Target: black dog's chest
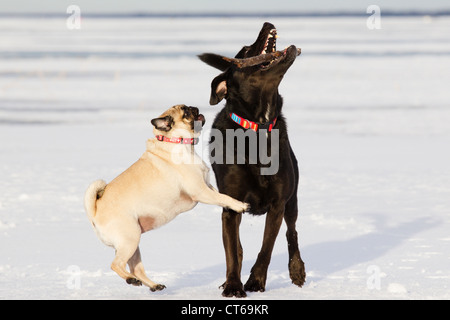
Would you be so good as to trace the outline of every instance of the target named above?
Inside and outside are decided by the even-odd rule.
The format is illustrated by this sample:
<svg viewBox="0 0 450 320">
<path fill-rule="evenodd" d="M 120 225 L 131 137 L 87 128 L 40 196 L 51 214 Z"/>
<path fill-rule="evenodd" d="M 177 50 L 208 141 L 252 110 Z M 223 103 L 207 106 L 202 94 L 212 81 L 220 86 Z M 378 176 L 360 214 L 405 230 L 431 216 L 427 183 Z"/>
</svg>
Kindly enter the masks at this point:
<svg viewBox="0 0 450 320">
<path fill-rule="evenodd" d="M 271 185 L 274 189 L 278 188 L 275 186 L 280 182 L 272 183 L 266 179 L 259 177 L 259 183 L 252 185 L 248 186 L 246 190 L 242 190 L 245 192 L 244 201 L 250 204 L 250 213 L 256 215 L 265 214 L 273 204 L 279 201 L 279 195 L 275 192 L 271 192 Z"/>
<path fill-rule="evenodd" d="M 250 213 L 257 215 L 264 214 L 274 205 L 285 202 L 291 197 L 297 184 L 297 176 L 296 161 L 290 147 L 284 117 L 280 115 L 272 133 L 265 130 L 256 132 L 250 129 L 245 130 L 228 117 L 228 111 L 225 107 L 217 116 L 212 127 L 210 150 L 211 162 L 217 181 L 219 191 L 239 200 L 249 203 L 251 207 Z"/>
<path fill-rule="evenodd" d="M 257 165 L 247 165 L 213 164 L 212 166 L 217 180 L 219 191 L 239 200 L 250 204 L 251 209 L 249 213 L 257 215 L 265 214 L 272 205 L 285 201 L 290 191 L 292 184 L 283 172 L 273 175 L 264 176 L 259 174 L 261 168 Z"/>
</svg>

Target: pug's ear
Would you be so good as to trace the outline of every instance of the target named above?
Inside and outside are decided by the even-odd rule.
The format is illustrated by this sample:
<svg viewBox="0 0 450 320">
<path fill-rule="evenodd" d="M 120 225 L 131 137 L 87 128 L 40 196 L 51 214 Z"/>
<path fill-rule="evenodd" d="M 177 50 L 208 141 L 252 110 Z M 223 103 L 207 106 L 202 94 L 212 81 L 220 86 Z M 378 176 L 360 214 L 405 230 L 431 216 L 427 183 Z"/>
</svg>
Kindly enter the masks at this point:
<svg viewBox="0 0 450 320">
<path fill-rule="evenodd" d="M 173 119 L 171 116 L 164 116 L 166 117 L 156 118 L 151 120 L 152 125 L 158 130 L 166 132 L 170 131 L 172 129 Z"/>
<path fill-rule="evenodd" d="M 212 80 L 211 86 L 210 105 L 215 105 L 217 104 L 226 96 L 227 92 L 226 73 L 223 73 Z"/>
</svg>

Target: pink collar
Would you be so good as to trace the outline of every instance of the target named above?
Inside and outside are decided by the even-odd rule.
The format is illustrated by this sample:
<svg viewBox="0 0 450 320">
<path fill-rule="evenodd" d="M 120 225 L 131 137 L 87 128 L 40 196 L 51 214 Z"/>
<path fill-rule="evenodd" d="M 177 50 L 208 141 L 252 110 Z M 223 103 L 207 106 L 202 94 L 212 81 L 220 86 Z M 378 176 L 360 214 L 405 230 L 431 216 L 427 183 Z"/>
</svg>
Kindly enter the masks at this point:
<svg viewBox="0 0 450 320">
<path fill-rule="evenodd" d="M 180 138 L 182 137 L 176 138 L 169 138 L 162 135 L 157 135 L 155 136 L 158 141 L 174 143 L 181 144 L 188 144 L 195 145 L 199 142 L 199 138 Z"/>
</svg>

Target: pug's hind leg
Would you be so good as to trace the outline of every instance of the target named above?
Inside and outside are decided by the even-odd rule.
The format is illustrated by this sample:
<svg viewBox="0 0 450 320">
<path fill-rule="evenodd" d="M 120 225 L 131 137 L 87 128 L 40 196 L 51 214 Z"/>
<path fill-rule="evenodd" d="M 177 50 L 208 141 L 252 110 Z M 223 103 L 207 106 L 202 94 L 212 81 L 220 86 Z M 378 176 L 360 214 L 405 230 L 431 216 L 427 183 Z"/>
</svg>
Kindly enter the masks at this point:
<svg viewBox="0 0 450 320">
<path fill-rule="evenodd" d="M 140 232 L 139 225 L 131 219 L 129 220 L 120 220 L 114 221 L 108 225 L 108 229 L 105 230 L 108 234 L 116 253 L 115 257 L 111 265 L 111 269 L 117 273 L 121 277 L 129 284 L 138 285 L 142 285 L 141 281 L 138 279 L 131 273 L 127 271 L 126 266 L 128 262 L 134 255 L 138 247 L 140 240 Z"/>
<path fill-rule="evenodd" d="M 155 283 L 147 277 L 141 258 L 140 251 L 139 247 L 138 247 L 135 252 L 134 254 L 128 262 L 129 268 L 130 268 L 130 272 L 143 284 L 149 287 L 152 292 L 157 291 L 163 290 L 165 287 L 166 289 L 165 285 Z"/>
<path fill-rule="evenodd" d="M 137 246 L 135 246 L 134 249 L 127 245 L 124 246 L 120 246 L 116 248 L 116 255 L 111 265 L 111 269 L 117 273 L 121 278 L 125 279 L 127 283 L 138 286 L 142 284 L 140 280 L 138 279 L 132 274 L 126 270 L 126 265 L 129 260 L 135 251 Z"/>
</svg>

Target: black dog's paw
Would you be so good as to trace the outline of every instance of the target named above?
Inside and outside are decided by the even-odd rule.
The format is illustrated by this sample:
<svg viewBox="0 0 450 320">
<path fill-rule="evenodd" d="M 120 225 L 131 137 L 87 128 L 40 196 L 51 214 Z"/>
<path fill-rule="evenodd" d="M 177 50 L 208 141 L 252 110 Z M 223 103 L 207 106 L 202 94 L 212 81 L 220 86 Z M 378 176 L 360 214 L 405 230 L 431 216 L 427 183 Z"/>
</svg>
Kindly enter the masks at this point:
<svg viewBox="0 0 450 320">
<path fill-rule="evenodd" d="M 291 275 L 291 279 L 293 284 L 297 285 L 298 287 L 302 287 L 306 280 L 306 276 L 304 275 Z"/>
<path fill-rule="evenodd" d="M 251 276 L 244 286 L 245 291 L 254 292 L 264 292 L 265 290 L 265 285 L 262 280 L 258 280 Z"/>
<path fill-rule="evenodd" d="M 300 287 L 302 287 L 306 280 L 306 275 L 304 262 L 299 258 L 295 259 L 292 259 L 289 263 L 289 269 L 290 277 L 292 281 L 292 283 Z"/>
<path fill-rule="evenodd" d="M 225 283 L 219 288 L 223 288 L 222 296 L 225 297 L 229 297 L 244 298 L 247 296 L 243 288 L 242 283 L 231 285 L 233 284 L 229 284 Z"/>
<path fill-rule="evenodd" d="M 154 287 L 150 287 L 150 291 L 154 292 L 156 291 L 160 291 L 166 288 L 166 286 L 161 284 L 158 284 Z"/>
</svg>

